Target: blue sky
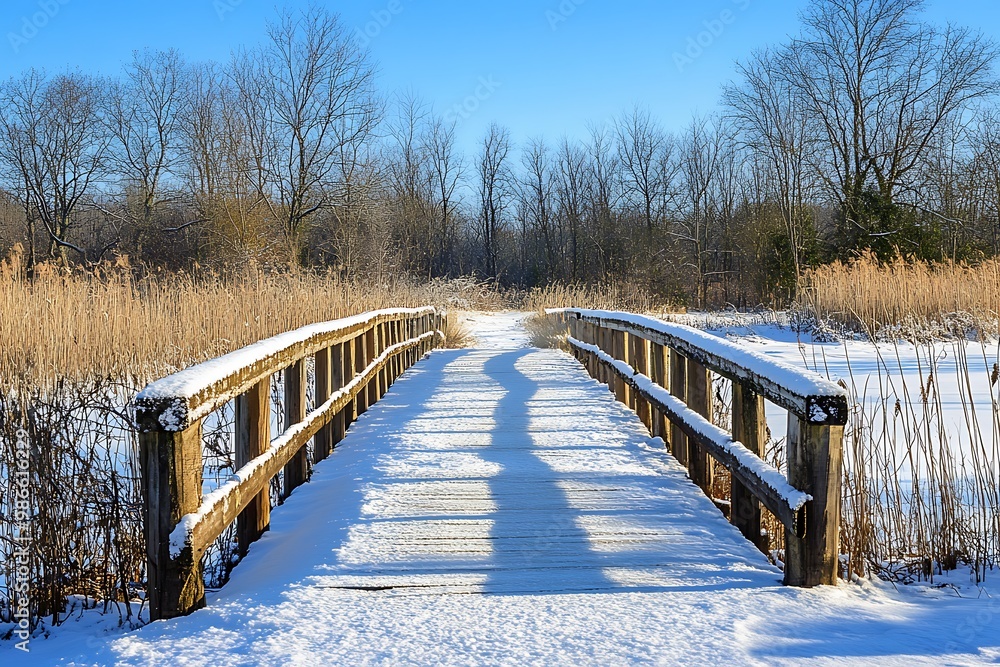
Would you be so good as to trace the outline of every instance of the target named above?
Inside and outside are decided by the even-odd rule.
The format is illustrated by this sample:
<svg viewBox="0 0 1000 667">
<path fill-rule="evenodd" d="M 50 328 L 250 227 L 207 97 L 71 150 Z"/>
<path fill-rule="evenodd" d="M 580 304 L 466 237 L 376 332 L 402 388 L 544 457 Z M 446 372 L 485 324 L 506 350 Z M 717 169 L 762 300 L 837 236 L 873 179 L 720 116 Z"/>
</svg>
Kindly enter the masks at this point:
<svg viewBox="0 0 1000 667">
<path fill-rule="evenodd" d="M 703 0 L 699 2 L 583 0 L 508 0 L 504 2 L 402 0 L 323 2 L 366 41 L 380 69 L 380 87 L 385 91 L 411 89 L 438 109 L 459 119 L 459 144 L 470 151 L 492 120 L 509 126 L 516 143 L 540 135 L 555 143 L 561 136 L 583 137 L 588 122 L 602 123 L 635 103 L 647 105 L 668 129 L 680 130 L 694 114 L 716 110 L 721 86 L 733 77 L 733 63 L 759 47 L 778 43 L 797 30 L 797 16 L 806 0 Z M 277 6 L 305 6 L 308 1 L 218 0 L 4 0 L 0 15 L 0 79 L 32 67 L 114 74 L 135 49 L 176 47 L 190 60 L 226 60 L 233 49 L 260 42 Z M 995 39 L 1000 31 L 1000 7 L 995 0 L 929 0 L 927 20 L 979 27 Z"/>
</svg>

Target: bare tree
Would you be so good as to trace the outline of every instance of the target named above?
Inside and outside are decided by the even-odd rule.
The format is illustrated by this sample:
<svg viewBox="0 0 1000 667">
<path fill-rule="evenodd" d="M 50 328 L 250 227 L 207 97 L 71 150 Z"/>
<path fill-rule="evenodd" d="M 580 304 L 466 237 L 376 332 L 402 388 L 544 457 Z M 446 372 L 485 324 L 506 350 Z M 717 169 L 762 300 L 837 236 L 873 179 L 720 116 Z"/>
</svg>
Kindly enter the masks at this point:
<svg viewBox="0 0 1000 667">
<path fill-rule="evenodd" d="M 582 148 L 565 138 L 560 146 L 557 158 L 556 193 L 559 219 L 565 228 L 565 234 L 568 238 L 569 270 L 570 281 L 576 282 L 582 278 L 581 263 L 581 241 L 585 219 L 587 176 L 587 157 Z"/>
<path fill-rule="evenodd" d="M 646 231 L 646 247 L 652 246 L 654 230 L 663 213 L 659 208 L 676 171 L 672 163 L 673 141 L 652 119 L 648 111 L 637 106 L 617 120 L 615 126 L 619 159 L 625 175 L 624 185 L 626 195 L 641 215 Z"/>
<path fill-rule="evenodd" d="M 124 222 L 149 228 L 153 220 L 154 211 L 163 194 L 165 182 L 179 158 L 180 140 L 179 123 L 187 97 L 184 62 L 175 50 L 160 52 L 136 52 L 126 72 L 125 81 L 111 84 L 107 98 L 106 118 L 114 139 L 109 155 L 110 168 L 121 181 L 126 198 L 119 214 Z"/>
<path fill-rule="evenodd" d="M 525 225 L 540 235 L 542 243 L 542 251 L 544 263 L 544 278 L 547 282 L 559 278 L 559 248 L 560 244 L 556 234 L 553 206 L 553 192 L 554 184 L 550 151 L 542 138 L 530 140 L 522 156 L 523 175 L 521 185 L 524 212 L 523 221 Z M 527 237 L 522 242 L 522 255 L 527 249 Z"/>
<path fill-rule="evenodd" d="M 74 250 L 85 263 L 100 258 L 117 243 L 117 239 L 91 251 L 72 240 L 72 234 L 79 222 L 78 215 L 92 200 L 97 185 L 106 175 L 108 149 L 110 137 L 101 112 L 104 83 L 83 74 L 69 73 L 47 79 L 43 73 L 31 70 L 18 79 L 11 80 L 3 87 L 3 105 L 0 109 L 0 156 L 7 167 L 10 189 L 18 193 L 28 217 L 41 223 L 50 241 L 50 254 L 68 265 L 67 250 Z"/>
<path fill-rule="evenodd" d="M 724 97 L 731 117 L 741 132 L 742 139 L 752 151 L 763 158 L 762 162 L 771 174 L 768 182 L 774 185 L 773 196 L 780 211 L 788 238 L 795 275 L 801 275 L 803 254 L 808 234 L 807 227 L 810 218 L 807 208 L 808 197 L 813 193 L 811 175 L 815 160 L 812 156 L 816 143 L 809 130 L 809 118 L 804 100 L 798 95 L 796 88 L 781 72 L 783 55 L 764 50 L 753 54 L 748 61 L 737 65 L 742 81 L 740 86 L 727 86 Z"/>
<path fill-rule="evenodd" d="M 261 194 L 275 218 L 281 221 L 291 261 L 298 264 L 303 258 L 304 227 L 316 213 L 333 205 L 337 196 L 347 196 L 342 156 L 370 138 L 379 119 L 381 106 L 374 90 L 374 67 L 336 16 L 314 7 L 297 16 L 286 12 L 268 31 L 269 43 L 255 52 L 242 54 L 235 59 L 230 74 L 239 91 L 248 126 L 255 129 L 254 142 L 260 149 Z"/>
<path fill-rule="evenodd" d="M 923 6 L 923 0 L 813 0 L 803 15 L 804 35 L 793 41 L 784 61 L 783 71 L 805 101 L 816 133 L 823 137 L 825 148 L 815 170 L 842 211 L 849 226 L 862 236 L 879 232 L 867 228 L 861 211 L 863 192 L 873 189 L 890 205 L 946 121 L 997 90 L 992 68 L 997 56 L 993 43 L 967 29 L 950 27 L 941 30 L 916 20 Z"/>
<path fill-rule="evenodd" d="M 508 130 L 494 123 L 489 128 L 483 141 L 478 164 L 480 207 L 478 219 L 478 235 L 482 244 L 482 250 L 485 273 L 495 279 L 500 277 L 500 266 L 499 262 L 501 234 L 506 224 L 506 211 L 509 205 L 510 185 L 509 169 L 506 162 L 511 148 Z"/>
<path fill-rule="evenodd" d="M 427 180 L 433 213 L 429 237 L 435 252 L 430 265 L 430 273 L 441 276 L 448 271 L 450 255 L 454 250 L 458 224 L 458 213 L 457 190 L 464 173 L 465 165 L 463 157 L 456 148 L 455 123 L 434 115 L 421 140 L 421 148 L 427 159 Z"/>
</svg>

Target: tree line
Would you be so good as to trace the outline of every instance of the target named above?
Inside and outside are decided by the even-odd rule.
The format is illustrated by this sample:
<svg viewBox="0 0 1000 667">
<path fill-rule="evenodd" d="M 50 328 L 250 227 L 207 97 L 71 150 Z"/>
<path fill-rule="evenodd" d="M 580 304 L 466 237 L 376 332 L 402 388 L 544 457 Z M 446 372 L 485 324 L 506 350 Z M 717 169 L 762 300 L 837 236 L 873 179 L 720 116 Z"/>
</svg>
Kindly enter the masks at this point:
<svg viewBox="0 0 1000 667">
<path fill-rule="evenodd" d="M 0 92 L 0 251 L 20 243 L 30 266 L 45 260 L 89 268 L 115 255 L 156 267 L 306 266 L 374 277 L 407 274 L 423 279 L 473 274 L 515 287 L 626 280 L 694 306 L 780 304 L 794 298 L 798 276 L 807 267 L 864 253 L 939 261 L 971 261 L 1000 254 L 1000 133 L 995 43 L 968 28 L 931 25 L 922 20 L 922 0 L 812 0 L 802 13 L 800 34 L 739 61 L 719 111 L 669 131 L 642 105 L 591 126 L 585 139 L 533 137 L 516 144 L 503 124 L 491 124 L 473 155 L 458 149 L 454 117 L 439 113 L 413 93 L 381 94 L 371 58 L 335 15 L 319 9 L 279 14 L 260 46 L 237 51 L 226 64 L 187 63 L 177 51 L 138 51 L 116 79 L 69 71 L 51 76 L 33 69 L 4 83 Z"/>
</svg>

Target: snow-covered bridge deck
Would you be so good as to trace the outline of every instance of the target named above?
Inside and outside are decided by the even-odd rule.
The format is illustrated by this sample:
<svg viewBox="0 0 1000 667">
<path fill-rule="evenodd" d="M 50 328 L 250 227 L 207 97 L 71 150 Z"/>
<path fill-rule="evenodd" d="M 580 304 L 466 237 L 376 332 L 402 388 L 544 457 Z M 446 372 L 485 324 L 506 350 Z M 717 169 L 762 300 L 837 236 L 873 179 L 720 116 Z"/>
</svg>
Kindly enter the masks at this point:
<svg viewBox="0 0 1000 667">
<path fill-rule="evenodd" d="M 946 654 L 954 658 L 965 646 L 947 648 L 927 628 L 927 610 L 854 587 L 805 590 L 781 587 L 781 573 L 731 526 L 631 413 L 565 353 L 527 348 L 510 317 L 484 320 L 481 348 L 435 352 L 408 372 L 351 429 L 330 460 L 319 465 L 312 480 L 275 511 L 270 531 L 255 544 L 223 590 L 209 595 L 208 607 L 183 618 L 160 622 L 115 640 L 87 642 L 51 662 L 190 665 L 491 664 L 619 664 L 631 661 L 676 664 L 773 664 L 804 659 L 936 665 Z M 52 648 L 38 642 L 38 658 Z"/>
</svg>

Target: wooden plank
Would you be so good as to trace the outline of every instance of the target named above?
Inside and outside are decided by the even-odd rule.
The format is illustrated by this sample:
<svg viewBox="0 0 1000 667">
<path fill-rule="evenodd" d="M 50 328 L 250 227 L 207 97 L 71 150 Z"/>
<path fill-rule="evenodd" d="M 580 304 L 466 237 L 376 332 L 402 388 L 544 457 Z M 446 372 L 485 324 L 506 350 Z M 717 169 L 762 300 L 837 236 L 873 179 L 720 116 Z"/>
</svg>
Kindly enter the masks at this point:
<svg viewBox="0 0 1000 667">
<path fill-rule="evenodd" d="M 734 383 L 732 401 L 733 438 L 759 457 L 763 457 L 767 431 L 764 398 L 752 390 L 739 383 Z M 760 503 L 753 495 L 739 480 L 734 478 L 731 482 L 731 499 L 730 520 L 741 532 L 744 536 L 762 550 L 766 550 L 766 541 L 761 534 L 761 514 Z"/>
<path fill-rule="evenodd" d="M 270 379 L 259 383 L 237 399 L 236 408 L 236 468 L 240 469 L 258 456 L 266 452 L 270 442 Z M 240 556 L 245 556 L 250 544 L 258 539 L 269 528 L 270 506 L 269 488 L 265 488 L 253 497 L 237 518 L 237 539 Z"/>
<path fill-rule="evenodd" d="M 687 360 L 675 350 L 671 349 L 670 354 L 670 382 L 669 391 L 673 396 L 682 401 L 686 401 L 687 395 Z M 670 449 L 676 459 L 686 467 L 688 463 L 688 444 L 686 434 L 676 424 L 672 424 L 670 430 Z"/>
<path fill-rule="evenodd" d="M 848 415 L 848 405 L 846 395 L 812 396 L 799 392 L 793 387 L 786 387 L 767 377 L 765 369 L 748 369 L 729 359 L 709 352 L 681 338 L 644 326 L 639 326 L 618 318 L 601 318 L 582 315 L 578 310 L 571 309 L 566 312 L 577 314 L 583 319 L 617 332 L 626 332 L 668 347 L 721 375 L 750 387 L 768 401 L 804 417 L 811 423 L 837 425 L 845 425 Z"/>
<path fill-rule="evenodd" d="M 149 610 L 151 620 L 167 619 L 186 614 L 203 606 L 205 601 L 200 555 L 196 556 L 191 549 L 184 549 L 177 558 L 172 557 L 170 550 L 170 536 L 182 517 L 198 510 L 201 502 L 202 484 L 202 443 L 201 420 L 179 432 L 149 432 L 140 434 L 139 439 L 144 505 L 144 527 L 146 543 Z"/>
<path fill-rule="evenodd" d="M 284 370 L 284 424 L 286 430 L 304 419 L 306 414 L 306 376 L 304 360 L 298 360 Z M 302 446 L 284 467 L 284 484 L 281 495 L 286 498 L 291 494 L 293 490 L 305 482 L 308 474 L 308 466 L 306 446 L 304 442 Z"/>
<path fill-rule="evenodd" d="M 820 585 L 836 585 L 839 573 L 839 532 L 841 505 L 843 426 L 812 425 L 790 413 L 787 434 L 788 482 L 812 496 L 813 500 L 806 505 L 804 531 L 786 530 L 786 554 L 784 580 L 786 585 L 808 587 Z"/>
<path fill-rule="evenodd" d="M 688 359 L 687 366 L 687 405 L 696 412 L 711 422 L 712 418 L 711 387 L 712 389 L 710 371 L 695 360 Z M 713 482 L 712 465 L 708 453 L 696 442 L 689 442 L 688 451 L 688 468 L 691 479 L 711 497 Z"/>
</svg>

